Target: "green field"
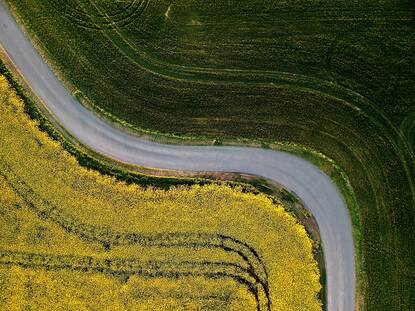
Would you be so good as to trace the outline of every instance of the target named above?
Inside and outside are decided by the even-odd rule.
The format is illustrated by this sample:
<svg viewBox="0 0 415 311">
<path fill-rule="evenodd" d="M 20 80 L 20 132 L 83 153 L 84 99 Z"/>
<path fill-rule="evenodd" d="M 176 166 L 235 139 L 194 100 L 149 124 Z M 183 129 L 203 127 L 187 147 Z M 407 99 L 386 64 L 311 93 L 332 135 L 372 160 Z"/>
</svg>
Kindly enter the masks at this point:
<svg viewBox="0 0 415 311">
<path fill-rule="evenodd" d="M 139 128 L 187 136 L 203 136 L 211 139 L 229 137 L 291 142 L 322 153 L 333 160 L 346 174 L 354 191 L 359 208 L 360 237 L 357 241 L 361 291 L 360 303 L 367 310 L 409 309 L 415 300 L 413 255 L 415 242 L 413 227 L 415 222 L 414 201 L 415 96 L 415 8 L 412 0 L 320 1 L 192 1 L 16 0 L 7 0 L 45 55 L 64 78 L 75 94 L 90 104 Z"/>
</svg>

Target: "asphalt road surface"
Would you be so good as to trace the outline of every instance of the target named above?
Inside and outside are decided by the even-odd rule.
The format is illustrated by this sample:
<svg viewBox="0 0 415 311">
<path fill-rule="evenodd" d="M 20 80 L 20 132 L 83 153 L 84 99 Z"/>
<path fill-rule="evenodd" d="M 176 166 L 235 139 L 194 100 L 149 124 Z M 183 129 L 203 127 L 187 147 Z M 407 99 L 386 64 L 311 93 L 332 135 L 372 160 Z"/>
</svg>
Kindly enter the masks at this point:
<svg viewBox="0 0 415 311">
<path fill-rule="evenodd" d="M 242 147 L 186 146 L 160 144 L 147 141 L 114 127 L 86 108 L 73 98 L 44 62 L 15 21 L 2 1 L 0 0 L 0 43 L 35 93 L 60 124 L 75 138 L 95 151 L 107 156 L 121 161 L 148 167 L 195 171 L 212 171 L 248 173 L 274 180 L 299 196 L 306 206 L 317 219 L 322 239 L 327 277 L 327 307 L 329 311 L 339 310 L 346 311 L 354 311 L 355 293 L 355 273 L 354 250 L 350 217 L 344 201 L 339 191 L 327 175 L 309 162 L 288 153 L 262 149 Z"/>
</svg>

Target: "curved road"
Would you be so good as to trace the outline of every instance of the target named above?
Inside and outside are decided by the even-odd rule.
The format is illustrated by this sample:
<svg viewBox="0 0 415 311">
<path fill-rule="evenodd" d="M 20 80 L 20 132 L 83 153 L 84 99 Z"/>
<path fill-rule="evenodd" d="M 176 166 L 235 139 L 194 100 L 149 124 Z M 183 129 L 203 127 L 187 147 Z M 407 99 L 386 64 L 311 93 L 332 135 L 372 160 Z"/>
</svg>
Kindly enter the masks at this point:
<svg viewBox="0 0 415 311">
<path fill-rule="evenodd" d="M 248 173 L 274 180 L 298 195 L 316 218 L 320 231 L 324 250 L 327 278 L 327 306 L 329 311 L 353 311 L 355 298 L 355 274 L 354 249 L 351 223 L 347 208 L 341 195 L 329 177 L 312 164 L 288 153 L 255 148 L 239 147 L 185 146 L 167 145 L 149 142 L 113 127 L 84 107 L 70 95 L 36 51 L 14 20 L 4 4 L 0 1 L 0 43 L 33 90 L 63 127 L 78 140 L 92 149 L 107 156 L 121 161 L 148 167 L 196 171 L 215 171 Z"/>
</svg>

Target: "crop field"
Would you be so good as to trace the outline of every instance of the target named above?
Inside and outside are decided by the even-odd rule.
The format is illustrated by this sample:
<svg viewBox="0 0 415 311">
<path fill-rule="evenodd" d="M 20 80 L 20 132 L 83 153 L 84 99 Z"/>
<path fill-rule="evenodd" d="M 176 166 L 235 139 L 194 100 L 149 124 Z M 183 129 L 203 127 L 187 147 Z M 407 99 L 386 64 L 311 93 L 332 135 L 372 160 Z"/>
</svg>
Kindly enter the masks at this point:
<svg viewBox="0 0 415 311">
<path fill-rule="evenodd" d="M 415 295 L 413 286 L 415 241 L 413 230 L 415 223 L 414 177 L 415 164 L 415 7 L 412 0 L 298 0 L 288 1 L 254 0 L 173 1 L 169 0 L 7 0 L 13 11 L 45 56 L 77 96 L 90 105 L 138 128 L 157 132 L 208 138 L 236 138 L 259 139 L 267 143 L 288 142 L 322 153 L 339 166 L 348 178 L 359 209 L 352 211 L 356 241 L 359 291 L 358 302 L 362 308 L 370 310 L 411 309 Z M 320 163 L 331 174 L 330 164 Z"/>
<path fill-rule="evenodd" d="M 171 310 L 179 307 L 194 310 L 269 310 L 272 305 L 272 310 L 322 310 L 318 296 L 321 288 L 318 268 L 312 253 L 312 243 L 303 227 L 280 205 L 274 204 L 267 196 L 241 192 L 241 189 L 218 185 L 179 187 L 163 190 L 122 183 L 112 178 L 82 167 L 55 141 L 38 129 L 38 124 L 27 116 L 22 103 L 4 77 L 0 75 L 0 225 L 0 309 L 5 310 L 105 310 L 152 310 L 152 306 L 157 306 L 157 310 Z"/>
</svg>

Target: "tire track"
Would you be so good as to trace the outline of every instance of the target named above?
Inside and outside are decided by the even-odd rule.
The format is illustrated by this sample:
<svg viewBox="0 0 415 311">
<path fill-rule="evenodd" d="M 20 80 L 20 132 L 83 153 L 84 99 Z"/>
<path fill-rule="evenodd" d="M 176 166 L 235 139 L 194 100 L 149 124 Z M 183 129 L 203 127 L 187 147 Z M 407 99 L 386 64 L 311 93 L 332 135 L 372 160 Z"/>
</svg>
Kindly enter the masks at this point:
<svg viewBox="0 0 415 311">
<path fill-rule="evenodd" d="M 0 250 L 0 265 L 5 267 L 18 266 L 27 269 L 43 269 L 47 271 L 57 271 L 61 270 L 88 273 L 97 273 L 125 280 L 134 275 L 141 276 L 145 278 L 161 278 L 176 279 L 182 277 L 194 277 L 201 276 L 211 279 L 230 278 L 239 284 L 246 287 L 250 293 L 254 296 L 257 306 L 257 311 L 269 310 L 266 305 L 261 304 L 258 285 L 254 279 L 250 276 L 249 271 L 236 264 L 219 262 L 180 262 L 174 263 L 170 262 L 156 261 L 142 262 L 135 259 L 116 258 L 106 259 L 97 258 L 90 256 L 54 255 Z"/>
<path fill-rule="evenodd" d="M 137 245 L 145 247 L 155 247 L 201 249 L 201 248 L 214 249 L 220 249 L 224 251 L 237 254 L 248 266 L 247 270 L 251 278 L 255 280 L 259 285 L 262 291 L 261 297 L 264 297 L 266 307 L 270 310 L 272 304 L 270 298 L 268 279 L 268 272 L 265 265 L 256 250 L 247 244 L 234 238 L 219 234 L 168 233 L 148 234 L 144 234 L 132 232 L 128 233 L 114 232 L 109 228 L 104 226 L 100 227 L 79 223 L 74 219 L 66 215 L 62 212 L 51 201 L 41 198 L 35 191 L 13 172 L 0 155 L 0 174 L 15 192 L 39 218 L 50 221 L 56 224 L 68 233 L 73 234 L 85 241 L 91 243 L 99 243 L 106 252 L 113 248 L 119 246 Z M 42 209 L 38 207 L 46 206 Z"/>
</svg>

